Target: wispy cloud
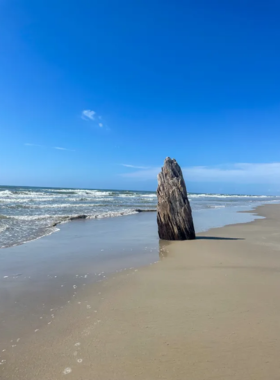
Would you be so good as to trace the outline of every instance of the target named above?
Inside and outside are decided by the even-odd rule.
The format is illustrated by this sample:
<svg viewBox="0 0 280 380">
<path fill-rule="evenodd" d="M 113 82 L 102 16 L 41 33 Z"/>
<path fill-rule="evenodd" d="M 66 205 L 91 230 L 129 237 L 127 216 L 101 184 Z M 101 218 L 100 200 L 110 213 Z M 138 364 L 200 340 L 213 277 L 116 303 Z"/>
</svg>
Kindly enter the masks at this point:
<svg viewBox="0 0 280 380">
<path fill-rule="evenodd" d="M 141 169 L 148 169 L 151 167 L 139 166 L 128 164 L 120 164 L 123 166 L 128 168 Z"/>
<path fill-rule="evenodd" d="M 280 162 L 276 162 L 274 163 L 237 163 L 225 165 L 209 166 L 195 166 L 182 168 L 186 181 L 191 182 L 206 182 L 211 183 L 215 182 L 224 183 L 265 184 L 263 183 L 272 184 L 280 184 Z M 145 169 L 138 167 L 139 170 L 122 174 L 122 176 L 143 180 L 156 179 L 158 174 L 161 169 L 160 167 L 153 167 Z"/>
<path fill-rule="evenodd" d="M 61 147 L 53 147 L 53 149 L 65 151 L 70 151 L 74 152 L 75 150 L 65 148 Z"/>
<path fill-rule="evenodd" d="M 36 144 L 28 143 L 23 144 L 26 146 L 30 146 L 39 147 L 43 148 L 44 146 Z"/>
<path fill-rule="evenodd" d="M 104 124 L 102 116 L 97 114 L 95 111 L 89 109 L 87 110 L 83 110 L 81 114 L 81 118 L 84 120 L 89 121 L 93 121 L 95 125 L 101 128 L 105 127 L 106 130 L 110 130 L 109 129 L 106 125 L 106 123 Z"/>
<path fill-rule="evenodd" d="M 65 148 L 61 147 L 50 147 L 37 144 L 30 143 L 26 143 L 23 145 L 33 147 L 37 147 L 47 149 L 54 149 L 64 151 L 68 151 L 75 152 L 75 150 Z"/>
<path fill-rule="evenodd" d="M 81 118 L 84 120 L 95 120 L 95 116 L 96 112 L 92 110 L 83 110 L 82 113 Z"/>
<path fill-rule="evenodd" d="M 183 170 L 185 177 L 194 182 L 218 182 L 255 184 L 274 183 L 280 183 L 280 163 L 238 163 L 227 165 L 222 165 L 207 167 L 209 166 L 203 166 L 184 168 Z"/>
</svg>

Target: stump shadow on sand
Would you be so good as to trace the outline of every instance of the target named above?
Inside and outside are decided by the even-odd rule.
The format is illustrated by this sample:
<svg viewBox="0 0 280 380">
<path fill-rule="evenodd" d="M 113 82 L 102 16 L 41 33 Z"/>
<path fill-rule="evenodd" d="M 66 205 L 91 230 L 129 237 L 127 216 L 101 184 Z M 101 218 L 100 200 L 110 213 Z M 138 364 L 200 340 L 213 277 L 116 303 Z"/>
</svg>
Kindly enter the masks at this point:
<svg viewBox="0 0 280 380">
<path fill-rule="evenodd" d="M 227 241 L 231 241 L 246 240 L 243 238 L 236 238 L 228 237 L 210 236 L 196 236 L 196 239 L 189 241 L 195 242 L 196 240 L 200 240 Z M 163 259 L 169 256 L 169 253 L 168 246 L 173 243 L 173 241 L 163 240 L 160 239 L 159 242 L 159 255 L 160 259 Z M 187 243 L 188 241 L 186 240 L 185 242 Z"/>
<path fill-rule="evenodd" d="M 195 240 L 225 240 L 229 241 L 244 240 L 244 238 L 236 238 L 224 237 L 208 236 L 197 236 Z"/>
</svg>

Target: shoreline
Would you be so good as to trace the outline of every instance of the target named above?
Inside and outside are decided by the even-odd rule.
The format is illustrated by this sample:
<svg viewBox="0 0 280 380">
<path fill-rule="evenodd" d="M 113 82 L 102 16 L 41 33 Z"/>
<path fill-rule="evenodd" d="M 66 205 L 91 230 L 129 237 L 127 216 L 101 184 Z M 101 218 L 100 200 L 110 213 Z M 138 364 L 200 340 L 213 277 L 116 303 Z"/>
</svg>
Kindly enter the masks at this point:
<svg viewBox="0 0 280 380">
<path fill-rule="evenodd" d="M 0 202 L 1 206 L 0 217 L 0 249 L 12 247 L 30 242 L 45 236 L 51 235 L 67 222 L 73 220 L 91 220 L 114 217 L 121 215 L 135 214 L 141 210 L 141 213 L 156 209 L 157 203 L 157 196 L 155 192 L 82 189 L 45 188 L 2 186 L 0 190 Z M 249 207 L 251 208 L 267 202 L 279 202 L 280 197 L 272 195 L 212 194 L 200 193 L 202 194 L 188 193 L 192 209 L 198 217 L 198 231 L 228 224 L 227 212 L 234 219 L 233 223 L 237 222 L 234 212 L 235 208 Z M 222 211 L 225 207 L 228 211 L 212 214 L 213 209 Z M 200 215 L 201 211 L 205 213 L 205 217 Z M 212 222 L 205 222 L 212 218 Z"/>
<path fill-rule="evenodd" d="M 132 215 L 151 213 L 152 214 L 158 211 L 155 209 L 134 209 L 127 213 L 121 214 L 108 217 L 93 217 L 89 215 L 82 214 L 69 217 L 67 219 L 56 222 L 49 226 L 45 232 L 41 235 L 22 242 L 7 246 L 0 247 L 0 254 L 2 249 L 7 249 L 21 246 L 52 235 L 57 232 L 60 232 L 63 225 L 67 224 L 71 222 L 79 222 L 86 221 L 88 222 L 101 220 L 106 219 L 113 219 L 121 217 L 128 217 Z M 236 214 L 235 217 L 240 213 L 245 213 L 249 214 L 254 215 L 253 211 L 257 208 L 261 206 L 249 205 L 244 206 L 240 206 L 238 210 L 234 210 L 234 206 L 230 207 L 219 206 L 206 208 L 199 210 L 194 210 L 193 213 L 198 215 L 201 211 L 208 214 L 212 212 L 226 211 L 233 216 Z M 202 231 L 207 231 L 212 228 L 220 228 L 229 225 L 236 224 L 236 220 L 230 221 L 229 215 L 221 225 L 212 227 L 210 226 L 203 227 L 202 229 L 198 229 L 198 233 Z M 263 203 L 263 205 L 275 204 L 279 204 L 280 202 L 276 201 L 272 203 L 268 201 L 267 203 Z M 250 219 L 240 222 L 243 223 L 248 223 L 253 220 L 249 218 Z M 203 219 L 207 220 L 207 214 L 205 218 L 203 215 Z M 246 207 L 245 211 L 241 210 Z"/>
<path fill-rule="evenodd" d="M 58 232 L 60 231 L 60 227 L 59 229 L 58 226 L 75 221 L 84 221 L 97 220 L 109 218 L 114 218 L 133 215 L 140 213 L 152 212 L 156 212 L 158 210 L 149 209 L 145 210 L 139 209 L 134 209 L 136 210 L 132 210 L 128 213 L 121 213 L 118 215 L 107 217 L 93 217 L 89 215 L 82 214 L 80 215 L 70 216 L 66 218 L 56 222 L 45 228 L 48 230 L 43 234 L 39 236 L 34 238 L 30 238 L 30 240 L 28 240 L 12 245 L 0 247 L 0 250 L 15 247 L 32 242 L 36 240 L 40 239 L 53 234 L 53 233 Z M 53 232 L 49 230 L 54 229 Z"/>
<path fill-rule="evenodd" d="M 20 243 L 16 243 L 13 245 L 0 247 L 0 250 L 19 246 L 23 245 L 51 235 L 55 233 L 60 231 L 60 227 L 59 229 L 58 226 L 71 222 L 75 221 L 88 220 L 86 221 L 105 219 L 106 217 L 102 218 L 92 217 L 90 215 L 86 215 L 82 214 L 83 215 L 78 215 L 70 217 L 67 218 L 69 219 L 58 221 L 60 222 L 56 222 L 48 227 L 46 228 L 50 229 L 55 228 L 55 229 L 56 230 L 47 232 L 44 234 L 35 238 L 32 238 L 29 240 L 24 241 Z M 156 212 L 158 210 L 147 209 L 149 210 L 134 209 L 136 210 L 131 210 L 131 213 L 127 214 L 123 214 L 111 217 L 109 218 L 114 218 L 133 215 L 140 213 L 152 212 Z"/>
<path fill-rule="evenodd" d="M 219 377 L 241 380 L 253 379 L 278 378 L 280 374 L 278 360 L 280 324 L 278 318 L 280 308 L 274 300 L 278 297 L 280 262 L 279 252 L 280 248 L 280 204 L 260 206 L 254 211 L 265 218 L 248 223 L 230 225 L 198 234 L 198 240 L 183 242 L 161 242 L 161 247 L 166 255 L 156 264 L 111 275 L 104 281 L 90 284 L 86 287 L 78 286 L 71 301 L 61 308 L 53 309 L 54 319 L 48 310 L 44 316 L 44 327 L 25 337 L 16 343 L 16 347 L 6 347 L 0 359 L 5 361 L 0 369 L 5 380 L 31 380 L 39 378 L 43 380 L 58 379 L 66 374 L 69 379 L 104 379 L 112 378 L 125 380 L 136 379 L 180 379 L 188 377 L 195 379 L 215 379 Z"/>
</svg>

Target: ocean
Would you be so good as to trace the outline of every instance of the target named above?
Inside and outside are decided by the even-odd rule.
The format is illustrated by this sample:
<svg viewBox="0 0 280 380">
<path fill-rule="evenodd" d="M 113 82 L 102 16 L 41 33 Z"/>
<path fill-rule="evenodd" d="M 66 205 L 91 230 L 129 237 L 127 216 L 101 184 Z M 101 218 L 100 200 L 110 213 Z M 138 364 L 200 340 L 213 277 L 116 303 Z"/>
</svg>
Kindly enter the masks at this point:
<svg viewBox="0 0 280 380">
<path fill-rule="evenodd" d="M 156 192 L 109 190 L 53 188 L 0 186 L 0 249 L 21 244 L 55 232 L 59 230 L 59 224 L 68 222 L 80 216 L 90 219 L 96 219 L 118 217 L 134 214 L 140 211 L 147 211 L 156 210 L 157 201 Z M 199 225 L 195 228 L 200 231 L 204 229 L 202 219 L 205 219 L 205 213 L 200 214 L 201 211 L 212 210 L 210 220 L 216 220 L 215 215 L 221 219 L 221 212 L 213 215 L 213 210 L 225 210 L 232 213 L 237 211 L 250 209 L 265 203 L 280 202 L 280 197 L 268 196 L 217 194 L 194 194 L 190 193 L 189 198 L 195 219 Z M 227 222 L 219 223 L 207 224 L 207 228 L 216 227 Z"/>
</svg>

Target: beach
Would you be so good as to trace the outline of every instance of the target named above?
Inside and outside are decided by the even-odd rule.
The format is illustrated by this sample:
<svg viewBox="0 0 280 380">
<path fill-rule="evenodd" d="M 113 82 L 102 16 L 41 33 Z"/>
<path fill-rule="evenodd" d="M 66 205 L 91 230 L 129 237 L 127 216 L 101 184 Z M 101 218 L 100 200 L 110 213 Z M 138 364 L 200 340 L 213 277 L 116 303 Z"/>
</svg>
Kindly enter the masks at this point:
<svg viewBox="0 0 280 380">
<path fill-rule="evenodd" d="M 25 324 L 20 314 L 17 319 L 1 315 L 1 338 L 0 377 L 4 380 L 50 380 L 62 378 L 77 379 L 128 379 L 239 379 L 278 379 L 280 375 L 278 352 L 280 348 L 279 296 L 280 246 L 280 205 L 263 205 L 255 211 L 264 218 L 249 223 L 231 225 L 201 233 L 195 241 L 169 242 L 160 241 L 158 257 L 154 260 L 154 256 L 149 256 L 150 265 L 132 265 L 124 270 L 110 272 L 104 277 L 95 280 L 90 267 L 88 275 L 81 272 L 77 266 L 69 272 L 69 276 L 57 283 L 56 275 L 52 272 L 52 292 L 45 298 L 48 304 L 45 308 L 36 297 L 30 301 L 30 324 Z M 9 302 L 9 291 L 14 294 L 15 310 L 24 310 L 26 306 L 19 292 L 17 297 L 12 290 L 14 282 L 4 288 L 6 293 L 1 295 L 1 306 Z M 64 293 L 54 292 L 62 285 L 68 288 L 68 302 Z M 28 316 L 28 309 L 22 316 Z"/>
<path fill-rule="evenodd" d="M 0 154 L 0 380 L 280 380 L 280 192 L 279 117 L 280 51 L 280 1 L 157 1 L 0 1 L 1 59 Z"/>
</svg>

